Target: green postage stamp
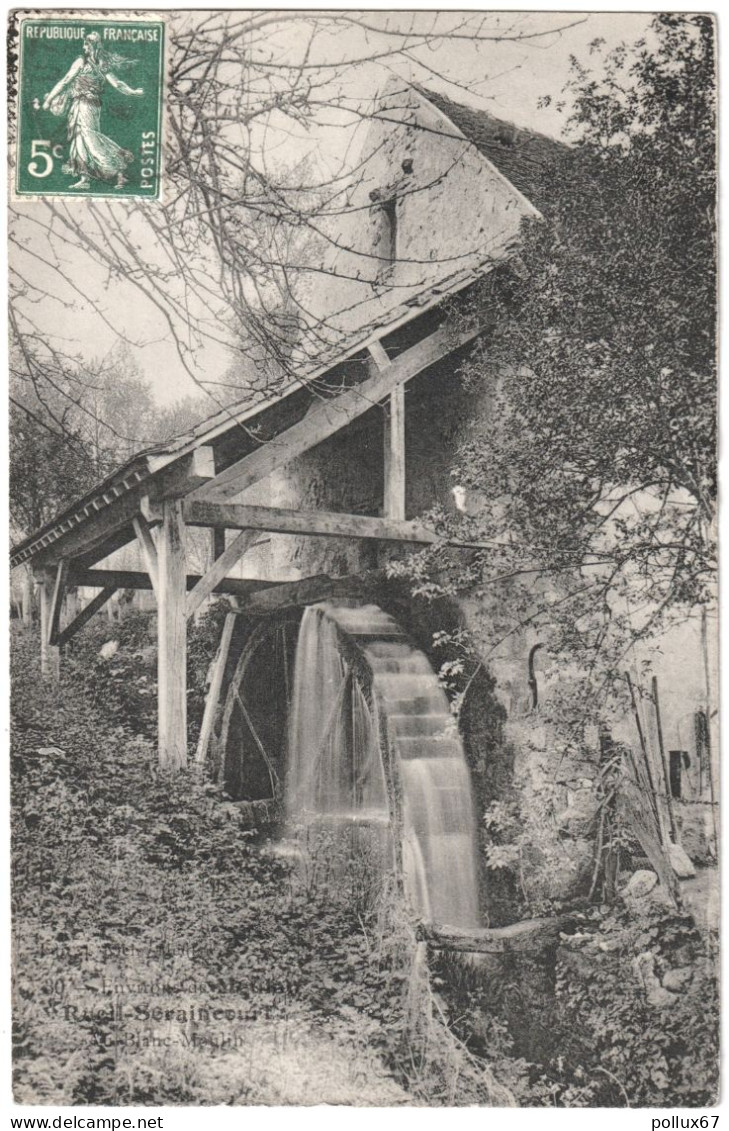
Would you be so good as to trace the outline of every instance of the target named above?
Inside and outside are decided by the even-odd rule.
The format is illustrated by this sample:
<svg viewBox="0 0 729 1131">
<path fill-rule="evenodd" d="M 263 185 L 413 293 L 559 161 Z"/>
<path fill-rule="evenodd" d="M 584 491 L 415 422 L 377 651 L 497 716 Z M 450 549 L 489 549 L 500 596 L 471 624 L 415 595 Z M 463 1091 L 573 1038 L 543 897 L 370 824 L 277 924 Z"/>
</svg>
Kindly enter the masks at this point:
<svg viewBox="0 0 729 1131">
<path fill-rule="evenodd" d="M 15 189 L 18 196 L 113 196 L 159 198 L 161 179 L 161 141 L 164 82 L 164 23 L 159 20 L 120 21 L 75 16 L 19 20 L 18 100 Z"/>
</svg>

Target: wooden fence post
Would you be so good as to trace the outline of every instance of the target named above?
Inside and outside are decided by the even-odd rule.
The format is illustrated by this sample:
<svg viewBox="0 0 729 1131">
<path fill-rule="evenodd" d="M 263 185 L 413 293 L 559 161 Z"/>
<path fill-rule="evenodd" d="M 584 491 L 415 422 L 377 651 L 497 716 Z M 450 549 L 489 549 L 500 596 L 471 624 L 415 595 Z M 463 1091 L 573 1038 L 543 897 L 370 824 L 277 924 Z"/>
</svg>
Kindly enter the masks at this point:
<svg viewBox="0 0 729 1131">
<path fill-rule="evenodd" d="M 22 620 L 24 625 L 30 629 L 33 619 L 34 595 L 34 584 L 32 574 L 30 567 L 27 564 L 21 567 L 22 571 Z"/>
<path fill-rule="evenodd" d="M 185 527 L 180 500 L 164 501 L 157 545 L 158 569 L 158 746 L 160 768 L 179 770 L 187 764 L 187 714 L 186 691 L 187 630 L 186 623 L 186 564 Z"/>
<path fill-rule="evenodd" d="M 224 674 L 227 663 L 233 631 L 237 617 L 235 613 L 228 613 L 223 626 L 219 647 L 212 666 L 211 676 L 195 758 L 196 764 L 203 765 L 206 759 L 218 707 Z"/>
<path fill-rule="evenodd" d="M 385 417 L 384 440 L 385 473 L 384 480 L 384 513 L 387 517 L 404 521 L 406 513 L 406 475 L 405 452 L 405 386 L 398 386 L 391 394 L 389 400 L 389 416 Z"/>
<path fill-rule="evenodd" d="M 57 682 L 60 676 L 60 651 L 58 647 L 50 644 L 51 616 L 52 597 L 54 585 L 54 580 L 44 577 L 39 584 L 40 608 L 41 673 Z"/>
</svg>

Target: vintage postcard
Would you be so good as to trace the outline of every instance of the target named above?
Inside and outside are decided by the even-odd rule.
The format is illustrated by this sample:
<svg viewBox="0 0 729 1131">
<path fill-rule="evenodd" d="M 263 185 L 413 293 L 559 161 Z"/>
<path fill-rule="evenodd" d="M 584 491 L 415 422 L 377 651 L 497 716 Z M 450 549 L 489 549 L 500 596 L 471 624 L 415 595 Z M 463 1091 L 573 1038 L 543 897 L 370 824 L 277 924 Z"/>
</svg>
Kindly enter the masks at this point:
<svg viewBox="0 0 729 1131">
<path fill-rule="evenodd" d="M 12 731 L 13 1103 L 53 1110 L 101 1108 L 122 1127 L 174 1127 L 161 1110 L 268 1106 L 489 1107 L 497 1120 L 528 1109 L 636 1108 L 651 1129 L 716 1126 L 719 1094 L 719 771 L 716 534 L 716 22 L 707 13 L 21 9 L 10 13 L 9 332 Z"/>
</svg>

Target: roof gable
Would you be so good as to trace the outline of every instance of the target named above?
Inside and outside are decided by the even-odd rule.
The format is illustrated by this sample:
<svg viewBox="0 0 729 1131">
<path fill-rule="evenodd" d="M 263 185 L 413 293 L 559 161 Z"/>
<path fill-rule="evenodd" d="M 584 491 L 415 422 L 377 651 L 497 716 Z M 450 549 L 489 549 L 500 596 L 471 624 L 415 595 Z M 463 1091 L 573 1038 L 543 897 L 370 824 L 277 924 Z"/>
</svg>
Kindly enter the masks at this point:
<svg viewBox="0 0 729 1131">
<path fill-rule="evenodd" d="M 519 191 L 541 211 L 548 211 L 550 201 L 547 188 L 550 173 L 569 151 L 569 147 L 561 142 L 534 131 L 518 127 L 485 111 L 476 109 L 453 101 L 441 93 L 418 87 L 420 95 L 443 113 L 476 148 L 498 168 Z"/>
<path fill-rule="evenodd" d="M 304 355 L 312 342 L 320 359 L 323 346 L 337 352 L 414 314 L 427 303 L 489 272 L 516 249 L 522 220 L 540 216 L 536 208 L 490 159 L 422 92 L 398 79 L 391 79 L 380 97 L 368 124 L 367 136 L 344 208 L 325 220 L 324 270 L 306 300 L 308 327 L 300 344 Z M 397 253 L 388 264 L 380 227 L 383 204 L 393 205 L 397 223 Z"/>
</svg>

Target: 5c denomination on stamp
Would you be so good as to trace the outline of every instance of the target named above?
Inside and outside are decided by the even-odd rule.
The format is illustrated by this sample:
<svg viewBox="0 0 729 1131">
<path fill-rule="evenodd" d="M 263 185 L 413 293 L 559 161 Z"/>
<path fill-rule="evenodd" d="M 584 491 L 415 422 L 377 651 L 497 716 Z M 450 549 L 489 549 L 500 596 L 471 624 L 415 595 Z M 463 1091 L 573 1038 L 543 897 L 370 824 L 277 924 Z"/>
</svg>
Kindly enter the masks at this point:
<svg viewBox="0 0 729 1131">
<path fill-rule="evenodd" d="M 160 21 L 122 21 L 61 17 L 21 20 L 18 85 L 18 126 L 15 187 L 18 196 L 117 196 L 159 199 L 161 181 L 161 141 L 164 82 L 164 23 Z"/>
</svg>

